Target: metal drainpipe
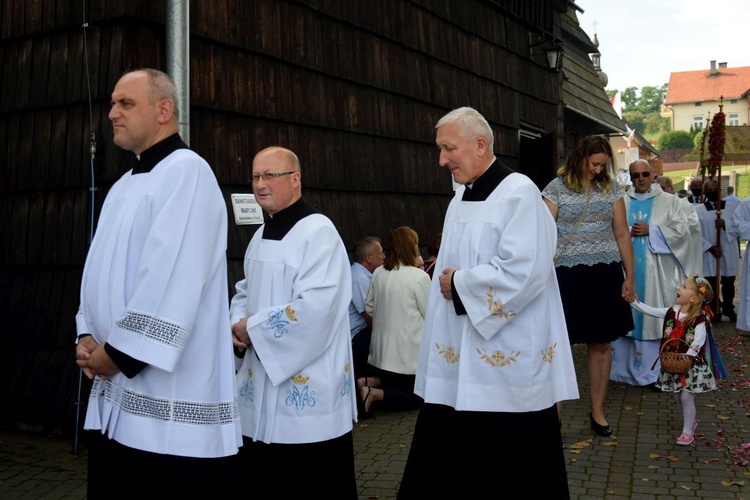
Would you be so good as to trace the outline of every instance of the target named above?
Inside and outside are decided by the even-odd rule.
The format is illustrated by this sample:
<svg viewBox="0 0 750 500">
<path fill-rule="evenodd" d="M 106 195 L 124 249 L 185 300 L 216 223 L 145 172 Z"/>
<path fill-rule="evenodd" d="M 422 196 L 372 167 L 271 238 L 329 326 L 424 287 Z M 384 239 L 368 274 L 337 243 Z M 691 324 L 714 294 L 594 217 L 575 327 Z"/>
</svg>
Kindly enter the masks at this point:
<svg viewBox="0 0 750 500">
<path fill-rule="evenodd" d="M 166 28 L 167 40 L 167 72 L 172 78 L 177 88 L 180 135 L 186 144 L 190 146 L 190 83 L 189 76 L 190 72 L 189 61 L 190 48 L 189 43 L 189 0 L 167 0 L 166 18 L 167 22 Z"/>
</svg>

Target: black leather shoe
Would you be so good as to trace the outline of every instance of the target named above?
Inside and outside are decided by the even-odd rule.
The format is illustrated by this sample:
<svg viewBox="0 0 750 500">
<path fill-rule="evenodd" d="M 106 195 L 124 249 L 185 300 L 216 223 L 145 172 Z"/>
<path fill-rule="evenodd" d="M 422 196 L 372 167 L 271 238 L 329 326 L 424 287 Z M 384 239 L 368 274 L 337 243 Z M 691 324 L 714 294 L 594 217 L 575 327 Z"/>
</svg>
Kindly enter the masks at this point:
<svg viewBox="0 0 750 500">
<path fill-rule="evenodd" d="M 724 317 L 725 315 L 732 323 L 736 323 L 737 319 L 736 313 L 732 311 L 733 312 L 729 312 L 729 311 L 724 313 Z"/>
<path fill-rule="evenodd" d="M 605 437 L 611 436 L 612 432 L 611 426 L 607 425 L 601 425 L 596 422 L 590 413 L 590 421 L 592 430 L 598 435 Z"/>
</svg>

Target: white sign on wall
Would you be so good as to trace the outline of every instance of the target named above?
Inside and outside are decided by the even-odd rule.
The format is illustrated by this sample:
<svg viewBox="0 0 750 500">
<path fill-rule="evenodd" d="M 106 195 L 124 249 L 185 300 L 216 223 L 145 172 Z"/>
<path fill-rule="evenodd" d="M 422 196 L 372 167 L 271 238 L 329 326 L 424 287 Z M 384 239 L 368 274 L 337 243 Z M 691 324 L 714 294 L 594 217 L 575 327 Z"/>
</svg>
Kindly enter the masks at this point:
<svg viewBox="0 0 750 500">
<path fill-rule="evenodd" d="M 255 199 L 254 195 L 250 194 L 232 194 L 231 197 L 234 215 L 236 224 L 239 225 L 262 224 L 264 222 L 263 217 L 262 210 Z"/>
<path fill-rule="evenodd" d="M 629 165 L 633 162 L 639 159 L 639 147 L 632 147 L 625 150 L 625 168 L 629 170 Z"/>
</svg>

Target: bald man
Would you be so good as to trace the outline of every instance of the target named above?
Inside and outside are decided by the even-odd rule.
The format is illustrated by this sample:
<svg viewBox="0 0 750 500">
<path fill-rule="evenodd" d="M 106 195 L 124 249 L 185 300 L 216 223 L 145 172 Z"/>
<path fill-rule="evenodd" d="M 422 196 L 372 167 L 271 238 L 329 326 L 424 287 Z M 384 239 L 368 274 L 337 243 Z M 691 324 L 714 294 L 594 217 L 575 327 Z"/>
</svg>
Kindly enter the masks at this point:
<svg viewBox="0 0 750 500">
<path fill-rule="evenodd" d="M 328 498 L 357 499 L 352 430 L 357 408 L 355 395 L 348 309 L 352 294 L 351 275 L 348 255 L 335 226 L 302 197 L 301 168 L 297 157 L 290 149 L 270 147 L 259 152 L 253 159 L 251 181 L 257 203 L 268 213 L 268 219 L 255 233 L 248 246 L 244 261 L 245 278 L 236 284 L 236 293 L 231 302 L 232 337 L 240 367 L 237 377 L 243 444 L 240 454 L 247 472 L 246 488 L 248 498 L 272 498 L 289 495 L 293 485 L 301 485 L 305 491 L 324 492 Z"/>
<path fill-rule="evenodd" d="M 178 134 L 177 89 L 167 74 L 147 67 L 121 76 L 112 93 L 110 113 L 115 145 L 138 156 L 138 164 L 112 186 L 103 205 L 95 237 L 88 252 L 81 285 L 76 362 L 93 382 L 84 428 L 89 429 L 88 498 L 184 497 L 237 498 L 232 488 L 239 480 L 231 475 L 241 441 L 236 395 L 232 348 L 227 337 L 229 324 L 227 288 L 227 206 L 210 165 L 183 142 Z"/>
</svg>

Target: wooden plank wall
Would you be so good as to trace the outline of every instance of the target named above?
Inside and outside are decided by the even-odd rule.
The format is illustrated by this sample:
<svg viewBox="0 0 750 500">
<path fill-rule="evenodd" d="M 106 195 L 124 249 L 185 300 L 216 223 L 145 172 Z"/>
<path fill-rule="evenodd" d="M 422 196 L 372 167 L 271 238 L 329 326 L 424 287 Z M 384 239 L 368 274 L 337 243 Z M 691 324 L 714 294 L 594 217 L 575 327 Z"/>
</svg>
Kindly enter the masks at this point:
<svg viewBox="0 0 750 500">
<path fill-rule="evenodd" d="M 522 122 L 544 131 L 555 131 L 559 120 L 557 77 L 528 55 L 529 30 L 551 28 L 552 0 L 517 1 L 387 0 L 217 0 L 191 3 L 191 139 L 191 146 L 213 166 L 229 205 L 230 194 L 251 192 L 246 181 L 254 153 L 271 144 L 293 148 L 302 162 L 304 195 L 335 222 L 349 250 L 357 237 L 370 233 L 385 240 L 393 227 L 410 224 L 419 234 L 422 245 L 442 227 L 442 218 L 453 191 L 449 172 L 438 166 L 433 124 L 450 109 L 467 104 L 483 111 L 496 133 L 496 152 L 507 165 L 520 170 L 518 132 Z M 0 298 L 1 304 L 0 399 L 6 402 L 0 425 L 22 422 L 48 429 L 71 431 L 79 376 L 73 360 L 74 318 L 78 303 L 78 286 L 92 227 L 108 188 L 135 160 L 112 144 L 107 118 L 110 92 L 123 70 L 146 66 L 166 68 L 164 1 L 86 2 L 87 13 L 80 2 L 8 0 L 0 6 Z M 241 258 L 256 226 L 230 225 L 228 248 L 230 287 L 241 275 Z M 92 131 L 97 142 L 94 157 L 89 150 Z"/>
</svg>

